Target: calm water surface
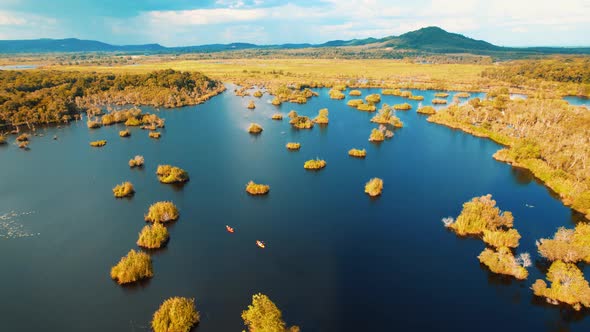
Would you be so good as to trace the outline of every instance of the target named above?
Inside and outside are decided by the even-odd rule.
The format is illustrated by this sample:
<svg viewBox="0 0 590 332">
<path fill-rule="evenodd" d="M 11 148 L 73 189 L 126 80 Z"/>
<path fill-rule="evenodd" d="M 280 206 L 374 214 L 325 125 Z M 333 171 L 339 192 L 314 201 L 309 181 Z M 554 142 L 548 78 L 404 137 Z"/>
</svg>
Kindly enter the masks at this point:
<svg viewBox="0 0 590 332">
<path fill-rule="evenodd" d="M 547 266 L 537 256 L 534 244 L 537 238 L 550 236 L 559 225 L 572 227 L 577 217 L 527 174 L 493 160 L 491 155 L 500 148 L 496 143 L 426 122 L 426 117 L 414 113 L 418 102 L 409 100 L 415 109 L 397 113 L 406 126 L 396 131 L 394 138 L 379 145 L 368 143 L 372 115 L 347 107 L 346 100 L 330 100 L 326 89 L 305 105 L 285 104 L 278 108 L 285 115 L 291 108 L 304 115 L 315 116 L 320 108 L 329 108 L 330 125 L 301 131 L 293 130 L 287 122 L 269 120 L 276 109 L 265 94 L 253 112 L 245 108 L 250 98 L 235 97 L 230 90 L 202 105 L 159 112 L 167 121 L 161 140 L 148 139 L 146 132 L 133 127 L 131 139 L 117 136 L 122 124 L 90 131 L 82 121 L 63 128 L 43 128 L 44 137 L 32 137 L 31 151 L 21 151 L 14 145 L 0 147 L 0 215 L 15 211 L 0 221 L 0 314 L 3 331 L 148 331 L 151 316 L 163 300 L 172 296 L 195 297 L 202 321 L 197 331 L 242 331 L 241 314 L 257 291 L 267 294 L 281 308 L 288 323 L 299 325 L 306 331 L 589 331 L 590 320 L 584 315 L 548 305 L 533 297 L 529 287 Z M 492 194 L 502 209 L 514 212 L 515 226 L 523 236 L 518 252 L 529 251 L 537 261 L 525 282 L 491 275 L 476 259 L 485 246 L 481 240 L 459 238 L 442 227 L 441 217 L 459 215 L 463 201 L 488 193 Z M 171 238 L 167 248 L 152 254 L 155 277 L 135 287 L 120 287 L 109 278 L 110 267 L 134 247 L 149 204 L 162 200 L 173 200 L 180 209 L 181 219 L 170 228 Z M 158 163 L 178 165 L 189 172 L 192 180 L 181 188 L 160 184 L 154 174 Z M 132 199 L 114 199 L 111 187 L 129 179 L 138 191 Z M 268 197 L 250 197 L 243 190 L 249 179 L 272 186 Z M 383 196 L 371 200 L 364 192 L 364 185 L 372 176 L 384 179 Z M 317 157 L 327 160 L 327 167 L 318 173 L 303 170 L 303 161 Z M 126 162 L 137 153 L 145 156 L 146 168 L 131 170 Z M 347 156 L 348 149 L 367 148 L 367 159 L 361 160 Z M 250 122 L 259 122 L 265 131 L 254 137 L 245 132 Z M 283 145 L 290 141 L 302 142 L 301 151 L 289 153 Z M 104 149 L 90 148 L 89 140 L 108 139 Z M 408 100 L 385 95 L 382 102 L 393 104 Z M 434 91 L 413 91 L 426 97 L 425 105 L 433 98 Z M 254 245 L 257 239 L 266 241 L 267 249 L 261 250 Z M 225 224 L 235 226 L 235 234 L 226 233 Z M 380 90 L 363 90 L 363 95 Z"/>
<path fill-rule="evenodd" d="M 588 108 L 590 108 L 590 100 L 589 98 L 574 96 L 567 96 L 562 99 L 566 100 L 569 104 L 576 106 L 584 106 Z"/>
</svg>

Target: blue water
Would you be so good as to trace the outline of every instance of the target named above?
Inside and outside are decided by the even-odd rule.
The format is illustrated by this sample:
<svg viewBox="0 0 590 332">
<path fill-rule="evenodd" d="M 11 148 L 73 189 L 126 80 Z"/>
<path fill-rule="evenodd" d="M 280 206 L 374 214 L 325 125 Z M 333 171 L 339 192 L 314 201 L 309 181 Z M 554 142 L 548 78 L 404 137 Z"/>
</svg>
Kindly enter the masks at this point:
<svg viewBox="0 0 590 332">
<path fill-rule="evenodd" d="M 576 106 L 584 106 L 588 108 L 590 108 L 590 98 L 581 97 L 575 96 L 567 96 L 562 99 L 566 100 L 569 104 Z"/>
<path fill-rule="evenodd" d="M 39 66 L 35 65 L 7 65 L 3 66 L 0 66 L 0 70 L 22 70 L 31 69 L 35 69 Z"/>
<path fill-rule="evenodd" d="M 419 102 L 383 95 L 384 104 L 409 102 L 415 109 L 397 114 L 405 124 L 391 140 L 378 144 L 368 143 L 372 115 L 347 107 L 346 100 L 330 100 L 326 88 L 304 105 L 290 104 L 272 106 L 268 95 L 256 100 L 256 110 L 245 109 L 251 97 L 235 97 L 231 85 L 227 92 L 201 105 L 158 112 L 167 121 L 161 140 L 149 139 L 146 132 L 134 127 L 130 138 L 117 137 L 122 124 L 89 131 L 83 121 L 61 128 L 42 128 L 43 137 L 32 137 L 29 151 L 22 151 L 14 145 L 0 146 L 0 215 L 12 211 L 29 214 L 11 217 L 12 225 L 0 229 L 0 236 L 8 228 L 24 237 L 0 237 L 0 309 L 3 331 L 136 331 L 148 329 L 151 316 L 163 300 L 172 296 L 195 297 L 202 321 L 197 331 L 240 331 L 243 327 L 240 315 L 256 292 L 266 293 L 282 310 L 287 323 L 300 325 L 304 331 L 588 331 L 590 323 L 585 315 L 548 305 L 534 297 L 529 287 L 547 265 L 536 255 L 535 240 L 552 235 L 558 226 L 572 226 L 578 217 L 526 173 L 492 159 L 492 154 L 501 147 L 492 142 L 427 122 L 426 117 L 414 113 Z M 501 209 L 514 212 L 515 226 L 523 236 L 518 252 L 529 251 L 537 262 L 530 270 L 530 278 L 522 282 L 490 274 L 476 259 L 485 246 L 481 240 L 458 238 L 442 226 L 441 217 L 459 215 L 463 201 L 491 192 Z M 167 248 L 152 254 L 155 277 L 135 287 L 120 287 L 109 278 L 110 267 L 134 247 L 149 204 L 170 199 L 180 208 L 181 219 L 170 227 L 171 238 Z M 312 117 L 323 107 L 329 108 L 330 125 L 301 131 L 292 129 L 287 120 L 273 121 L 269 117 L 279 109 L 285 116 L 290 109 Z M 158 164 L 173 164 L 188 170 L 192 179 L 182 188 L 159 184 L 154 173 Z M 116 200 L 111 187 L 129 179 L 138 191 L 132 199 Z M 384 179 L 383 196 L 371 200 L 364 192 L 364 185 L 372 176 Z M 243 190 L 249 180 L 271 185 L 271 191 L 267 197 L 251 197 Z M 327 160 L 327 167 L 317 173 L 303 170 L 303 161 L 317 157 Z M 136 154 L 145 156 L 145 169 L 129 169 L 126 162 Z M 350 158 L 346 152 L 351 148 L 367 148 L 367 159 Z M 260 123 L 265 131 L 254 137 L 245 132 L 250 122 Z M 284 146 L 289 141 L 301 142 L 301 151 L 289 152 Z M 108 139 L 105 148 L 90 148 L 89 140 Z M 425 97 L 424 106 L 432 100 L 434 91 L 412 91 Z M 259 238 L 268 244 L 263 251 L 254 244 Z M 224 231 L 226 223 L 236 228 L 234 235 Z M 380 90 L 362 90 L 364 96 Z"/>
</svg>

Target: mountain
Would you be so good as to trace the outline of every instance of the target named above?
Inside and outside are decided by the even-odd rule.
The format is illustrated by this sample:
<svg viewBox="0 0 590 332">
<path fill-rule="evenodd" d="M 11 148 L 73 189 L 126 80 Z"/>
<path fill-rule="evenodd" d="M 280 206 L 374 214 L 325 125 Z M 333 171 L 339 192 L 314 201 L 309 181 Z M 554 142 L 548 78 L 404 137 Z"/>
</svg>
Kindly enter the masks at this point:
<svg viewBox="0 0 590 332">
<path fill-rule="evenodd" d="M 346 40 L 335 40 L 320 44 L 310 44 L 306 43 L 298 44 L 262 45 L 247 43 L 215 44 L 193 46 L 171 47 L 165 47 L 158 44 L 132 45 L 114 45 L 92 40 L 82 40 L 73 38 L 65 39 L 6 40 L 0 41 L 0 53 L 40 53 L 63 52 L 118 52 L 141 53 L 206 53 L 236 51 L 252 49 L 271 50 L 321 48 L 341 49 L 345 52 L 355 48 L 386 52 L 397 51 L 403 52 L 410 51 L 414 54 L 445 53 L 465 53 L 503 57 L 517 57 L 544 54 L 590 54 L 590 48 L 566 48 L 550 47 L 514 48 L 497 46 L 485 41 L 473 39 L 460 34 L 448 32 L 438 27 L 426 27 L 418 30 L 405 33 L 399 36 L 391 36 L 383 38 L 373 38 Z"/>
</svg>

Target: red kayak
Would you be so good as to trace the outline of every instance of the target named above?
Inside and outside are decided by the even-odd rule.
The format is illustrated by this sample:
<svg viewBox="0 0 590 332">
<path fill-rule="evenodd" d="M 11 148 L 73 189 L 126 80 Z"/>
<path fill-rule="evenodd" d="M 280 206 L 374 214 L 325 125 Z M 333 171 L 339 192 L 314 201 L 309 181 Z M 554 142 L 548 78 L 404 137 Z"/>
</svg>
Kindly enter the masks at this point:
<svg viewBox="0 0 590 332">
<path fill-rule="evenodd" d="M 230 233 L 234 233 L 234 228 L 230 227 L 231 226 L 226 225 L 226 230 Z"/>
<path fill-rule="evenodd" d="M 261 248 L 265 248 L 265 243 L 263 241 L 257 240 L 256 243 L 257 246 Z"/>
</svg>

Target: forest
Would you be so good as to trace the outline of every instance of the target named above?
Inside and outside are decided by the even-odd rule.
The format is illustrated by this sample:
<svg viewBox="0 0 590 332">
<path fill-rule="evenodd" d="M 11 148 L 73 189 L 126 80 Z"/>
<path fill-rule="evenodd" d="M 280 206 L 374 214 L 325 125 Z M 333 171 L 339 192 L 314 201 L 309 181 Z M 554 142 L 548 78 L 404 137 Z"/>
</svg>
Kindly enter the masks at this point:
<svg viewBox="0 0 590 332">
<path fill-rule="evenodd" d="M 73 118 L 90 107 L 131 104 L 161 107 L 176 107 L 201 103 L 224 90 L 223 84 L 197 72 L 185 72 L 168 69 L 155 71 L 146 74 L 96 73 L 65 72 L 59 71 L 0 71 L 0 127 L 26 125 L 30 127 L 39 124 L 66 122 Z"/>
</svg>

